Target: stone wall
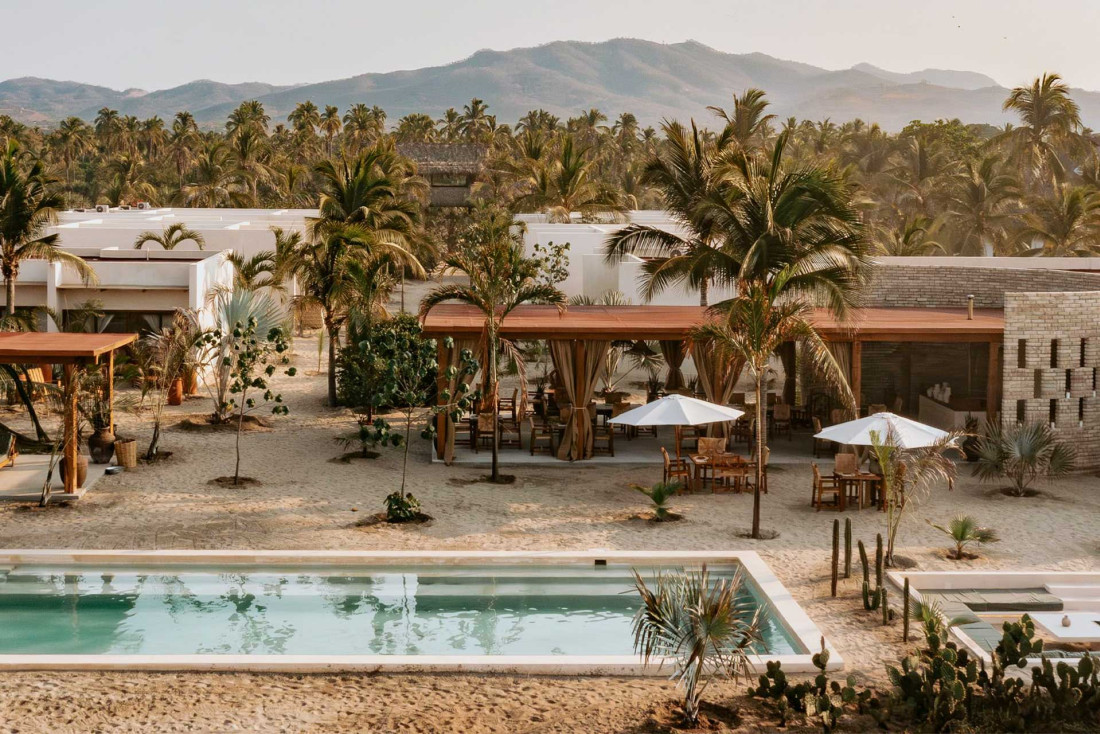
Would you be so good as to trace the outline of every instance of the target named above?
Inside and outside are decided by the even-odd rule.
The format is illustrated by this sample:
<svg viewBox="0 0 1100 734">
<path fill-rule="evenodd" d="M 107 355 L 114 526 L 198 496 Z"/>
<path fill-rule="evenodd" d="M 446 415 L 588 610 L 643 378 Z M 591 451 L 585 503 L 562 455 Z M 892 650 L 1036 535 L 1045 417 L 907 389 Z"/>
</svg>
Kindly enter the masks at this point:
<svg viewBox="0 0 1100 734">
<path fill-rule="evenodd" d="M 1023 292 L 1005 294 L 1005 320 L 1002 417 L 1005 422 L 1021 419 L 1051 421 L 1060 437 L 1074 445 L 1078 451 L 1078 468 L 1100 468 L 1100 401 L 1097 397 L 1097 381 L 1100 368 L 1100 289 L 1092 291 L 1051 293 Z"/>
<path fill-rule="evenodd" d="M 1005 293 L 1028 292 L 1100 291 L 1100 274 L 1040 269 L 1020 269 L 942 266 L 898 265 L 882 264 L 876 267 L 874 278 L 864 294 L 864 305 L 874 307 L 966 307 L 967 295 L 974 295 L 976 308 L 1001 308 L 1005 306 Z"/>
</svg>

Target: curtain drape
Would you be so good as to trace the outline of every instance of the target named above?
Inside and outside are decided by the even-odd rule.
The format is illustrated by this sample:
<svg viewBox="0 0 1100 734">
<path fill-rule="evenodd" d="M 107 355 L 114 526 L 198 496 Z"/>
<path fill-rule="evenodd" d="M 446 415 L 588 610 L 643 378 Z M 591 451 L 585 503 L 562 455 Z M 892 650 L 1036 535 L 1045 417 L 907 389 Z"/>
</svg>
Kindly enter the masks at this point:
<svg viewBox="0 0 1100 734">
<path fill-rule="evenodd" d="M 683 388 L 685 383 L 681 368 L 685 357 L 684 341 L 680 340 L 663 340 L 659 342 L 661 352 L 668 370 L 665 386 L 666 390 L 670 392 Z"/>
<path fill-rule="evenodd" d="M 695 365 L 699 381 L 708 401 L 722 405 L 728 404 L 744 365 L 743 360 L 725 356 L 708 341 L 694 341 L 691 346 L 692 359 Z M 724 423 L 708 425 L 708 436 L 725 435 L 726 427 Z"/>
<path fill-rule="evenodd" d="M 457 397 L 459 384 L 471 385 L 476 375 L 456 373 L 450 376 L 445 373 L 449 367 L 459 368 L 463 349 L 473 351 L 478 343 L 476 339 L 452 339 L 452 344 L 449 349 L 441 345 L 442 360 L 439 365 L 442 377 L 441 383 L 449 393 L 452 401 Z M 443 411 L 440 415 L 437 433 L 437 455 L 442 458 L 447 466 L 453 463 L 456 426 L 450 411 Z"/>
<path fill-rule="evenodd" d="M 826 342 L 826 346 L 832 356 L 836 362 L 844 378 L 846 384 L 851 385 L 852 373 L 852 342 Z"/>
<path fill-rule="evenodd" d="M 571 404 L 572 410 L 566 422 L 564 433 L 558 453 L 558 459 L 573 460 L 589 458 L 593 451 L 592 412 L 588 406 L 593 401 L 596 385 L 606 367 L 606 358 L 610 345 L 610 341 L 595 341 L 551 340 L 550 351 L 554 366 L 560 377 L 566 400 Z"/>
</svg>

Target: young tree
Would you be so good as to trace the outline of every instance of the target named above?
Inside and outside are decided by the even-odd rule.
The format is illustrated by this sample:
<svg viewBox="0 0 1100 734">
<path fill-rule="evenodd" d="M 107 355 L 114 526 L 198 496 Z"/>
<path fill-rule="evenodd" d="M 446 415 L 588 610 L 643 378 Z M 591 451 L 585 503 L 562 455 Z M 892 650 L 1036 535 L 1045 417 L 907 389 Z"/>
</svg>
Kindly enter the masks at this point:
<svg viewBox="0 0 1100 734">
<path fill-rule="evenodd" d="M 232 338 L 227 356 L 222 358 L 231 369 L 229 391 L 232 396 L 223 407 L 225 412 L 236 410 L 237 426 L 235 444 L 236 457 L 233 484 L 240 484 L 241 438 L 245 416 L 262 408 L 270 407 L 272 415 L 286 415 L 289 411 L 281 396 L 270 388 L 268 381 L 276 372 L 278 366 L 289 365 L 288 344 L 282 329 L 277 327 L 269 330 L 265 337 L 261 337 L 257 330 L 258 323 L 256 317 L 251 317 L 243 324 L 237 321 L 231 333 Z M 218 329 L 206 335 L 210 342 L 219 342 L 226 337 Z M 286 376 L 293 377 L 297 369 L 291 366 L 282 371 Z"/>
<path fill-rule="evenodd" d="M 987 482 L 1005 478 L 1011 480 L 1011 492 L 1014 497 L 1026 496 L 1028 487 L 1034 480 L 1041 477 L 1052 479 L 1066 475 L 1074 468 L 1076 453 L 1072 446 L 1059 440 L 1049 425 L 1041 421 L 1033 421 L 1028 423 L 1011 425 L 1005 428 L 996 423 L 987 423 L 984 433 L 978 438 L 977 445 L 978 460 L 972 472 L 981 480 Z"/>
</svg>

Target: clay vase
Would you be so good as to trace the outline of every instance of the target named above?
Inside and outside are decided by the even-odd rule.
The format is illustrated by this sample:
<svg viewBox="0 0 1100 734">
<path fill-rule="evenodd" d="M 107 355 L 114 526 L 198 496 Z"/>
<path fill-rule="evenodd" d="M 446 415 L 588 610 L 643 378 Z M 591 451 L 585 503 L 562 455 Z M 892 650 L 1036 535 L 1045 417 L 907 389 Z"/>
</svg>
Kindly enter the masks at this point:
<svg viewBox="0 0 1100 734">
<path fill-rule="evenodd" d="M 180 376 L 174 379 L 169 388 L 167 399 L 168 404 L 172 406 L 177 406 L 182 404 L 184 395 L 183 380 Z"/>
<path fill-rule="evenodd" d="M 183 393 L 188 396 L 196 394 L 199 388 L 196 370 L 188 368 L 182 372 L 183 386 Z"/>
<path fill-rule="evenodd" d="M 108 464 L 113 456 L 116 437 L 108 428 L 99 428 L 88 439 L 88 445 L 91 462 L 98 464 Z"/>
<path fill-rule="evenodd" d="M 87 478 L 89 459 L 87 455 L 82 454 L 78 454 L 76 464 L 76 488 L 83 487 Z M 66 457 L 62 457 L 59 464 L 60 475 L 64 484 L 68 470 L 68 463 Z"/>
</svg>

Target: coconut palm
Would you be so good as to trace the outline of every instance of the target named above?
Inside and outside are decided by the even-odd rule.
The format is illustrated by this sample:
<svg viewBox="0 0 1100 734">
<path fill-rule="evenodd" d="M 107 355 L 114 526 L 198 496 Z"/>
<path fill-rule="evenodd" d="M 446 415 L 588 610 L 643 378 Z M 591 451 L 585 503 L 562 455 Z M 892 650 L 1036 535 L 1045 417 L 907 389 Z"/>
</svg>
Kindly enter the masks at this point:
<svg viewBox="0 0 1100 734">
<path fill-rule="evenodd" d="M 436 121 L 438 125 L 440 137 L 446 142 L 454 142 L 460 138 L 463 123 L 461 114 L 452 107 L 447 109 L 444 113 L 443 117 Z"/>
<path fill-rule="evenodd" d="M 59 235 L 55 233 L 47 234 L 46 229 L 56 221 L 56 214 L 63 202 L 54 189 L 55 181 L 47 176 L 42 160 L 30 161 L 15 140 L 9 140 L 0 160 L 0 272 L 5 280 L 6 313 L 9 320 L 15 316 L 15 287 L 21 265 L 24 261 L 34 259 L 62 263 L 74 269 L 86 282 L 94 279 L 94 273 L 84 260 L 78 256 L 63 250 L 58 246 Z"/>
<path fill-rule="evenodd" d="M 775 119 L 775 115 L 764 113 L 769 104 L 764 91 L 756 88 L 748 88 L 741 95 L 733 94 L 733 109 L 729 112 L 720 107 L 711 106 L 707 108 L 725 122 L 726 126 L 725 136 L 744 149 L 761 146 L 771 133 L 771 122 Z"/>
<path fill-rule="evenodd" d="M 965 558 L 966 554 L 965 550 L 967 545 L 974 544 L 985 544 L 999 542 L 999 537 L 993 529 L 980 526 L 972 516 L 960 515 L 952 519 L 947 527 L 928 521 L 930 526 L 950 537 L 955 544 L 954 555 L 954 560 L 961 560 Z"/>
<path fill-rule="evenodd" d="M 719 190 L 724 184 L 718 173 L 718 151 L 707 144 L 694 122 L 689 130 L 677 122 L 666 122 L 661 126 L 666 137 L 660 150 L 647 164 L 642 175 L 642 182 L 658 191 L 664 208 L 677 227 L 670 230 L 639 224 L 630 224 L 615 231 L 605 240 L 605 257 L 610 262 L 618 262 L 624 255 L 633 254 L 645 258 L 643 293 L 648 301 L 672 285 L 683 284 L 699 291 L 701 305 L 708 306 L 709 286 L 717 273 L 738 267 L 721 248 L 721 235 L 709 213 L 709 203 L 720 198 Z"/>
<path fill-rule="evenodd" d="M 537 280 L 537 268 L 534 262 L 523 256 L 523 239 L 508 211 L 485 207 L 475 213 L 474 221 L 462 236 L 454 249 L 443 261 L 446 271 L 466 276 L 468 283 L 441 285 L 428 294 L 421 303 L 420 314 L 425 317 L 437 304 L 455 300 L 475 307 L 484 315 L 483 343 L 486 356 L 483 396 L 488 406 L 496 406 L 498 347 L 502 347 L 522 368 L 522 357 L 514 345 L 500 337 L 501 325 L 508 314 L 522 304 L 534 302 L 564 305 L 566 297 L 555 286 Z M 499 459 L 497 442 L 493 440 L 491 481 L 499 481 Z"/>
<path fill-rule="evenodd" d="M 255 203 L 249 192 L 248 187 L 234 167 L 232 157 L 222 141 L 215 141 L 207 144 L 195 163 L 192 181 L 181 188 L 180 199 L 185 205 L 194 207 L 249 206 Z"/>
<path fill-rule="evenodd" d="M 118 111 L 104 106 L 98 112 L 94 122 L 95 135 L 101 148 L 108 153 L 114 153 L 121 131 L 121 120 Z"/>
<path fill-rule="evenodd" d="M 615 191 L 597 182 L 595 161 L 589 156 L 590 147 L 577 143 L 573 135 L 566 135 L 563 139 L 559 155 L 532 170 L 527 180 L 521 184 L 528 192 L 517 198 L 514 205 L 518 211 L 531 210 L 545 212 L 551 222 L 568 223 L 574 211 L 585 217 L 594 217 L 604 213 L 616 217 L 626 210 Z"/>
<path fill-rule="evenodd" d="M 187 240 L 193 241 L 199 250 L 203 250 L 205 245 L 205 238 L 200 232 L 190 229 L 182 221 L 168 225 L 161 232 L 147 231 L 143 232 L 136 237 L 133 245 L 134 249 L 142 249 L 145 244 L 151 242 L 158 244 L 165 250 L 172 250 L 178 245 Z"/>
<path fill-rule="evenodd" d="M 230 113 L 226 126 L 227 136 L 233 138 L 248 131 L 260 135 L 266 135 L 270 121 L 270 117 L 266 112 L 262 103 L 255 99 L 244 101 Z"/>
<path fill-rule="evenodd" d="M 1024 218 L 1024 226 L 1020 233 L 1020 243 L 1025 252 L 1055 257 L 1092 256 L 1100 252 L 1100 193 L 1090 187 L 1058 184 L 1050 196 L 1033 199 Z"/>
<path fill-rule="evenodd" d="M 167 144 L 167 154 L 175 166 L 179 181 L 180 188 L 182 189 L 185 175 L 189 171 L 195 160 L 195 151 L 201 141 L 197 126 L 193 116 L 188 112 L 179 112 L 175 117 L 172 124 Z"/>
<path fill-rule="evenodd" d="M 1020 197 L 1017 181 L 1004 168 L 998 155 L 986 155 L 978 160 L 965 162 L 963 168 L 954 178 L 947 201 L 947 220 L 959 234 L 958 255 L 985 255 L 987 250 L 998 253 L 1004 248 L 1010 230 L 1017 216 L 1016 205 Z"/>
<path fill-rule="evenodd" d="M 675 668 L 672 677 L 683 690 L 683 712 L 687 724 L 693 726 L 698 722 L 701 700 L 712 677 L 737 679 L 750 673 L 749 655 L 761 640 L 759 628 L 759 608 L 746 592 L 740 570 L 730 579 L 712 580 L 705 565 L 699 571 L 659 572 L 650 586 L 634 570 L 635 586 L 643 603 L 633 621 L 634 648 L 647 666 L 652 659 L 674 659 Z"/>
<path fill-rule="evenodd" d="M 988 482 L 1006 478 L 1011 481 L 1011 493 L 1019 498 L 1025 496 L 1031 483 L 1039 477 L 1052 479 L 1066 475 L 1073 469 L 1076 459 L 1076 453 L 1072 446 L 1059 440 L 1050 426 L 1044 421 L 1032 421 L 1003 427 L 998 423 L 987 423 L 984 433 L 978 437 L 976 448 L 978 459 L 973 472 L 980 480 Z"/>
<path fill-rule="evenodd" d="M 399 142 L 410 143 L 420 143 L 433 142 L 436 138 L 435 122 L 430 116 L 422 113 L 412 113 L 400 119 L 394 135 Z"/>
<path fill-rule="evenodd" d="M 52 142 L 60 154 L 65 167 L 66 182 L 71 188 L 72 184 L 72 169 L 73 163 L 93 149 L 91 130 L 83 120 L 77 117 L 68 117 L 60 122 L 57 129 L 52 137 Z"/>
<path fill-rule="evenodd" d="M 1030 86 L 1013 88 L 1003 105 L 1003 110 L 1016 112 L 1020 118 L 1020 124 L 998 137 L 997 141 L 1005 145 L 1024 173 L 1024 180 L 1033 186 L 1040 181 L 1049 181 L 1052 177 L 1059 182 L 1063 180 L 1066 172 L 1060 156 L 1065 151 L 1079 148 L 1081 143 L 1078 133 L 1081 127 L 1080 112 L 1077 103 L 1072 100 L 1069 87 L 1058 74 L 1044 73 L 1041 77 L 1034 80 Z"/>
<path fill-rule="evenodd" d="M 839 393 L 843 402 L 850 407 L 854 402 L 846 377 L 812 323 L 813 310 L 806 300 L 787 297 L 792 290 L 789 282 L 799 276 L 795 269 L 785 268 L 766 281 L 746 281 L 738 295 L 723 305 L 720 316 L 692 330 L 690 338 L 694 341 L 712 345 L 723 358 L 742 364 L 749 369 L 754 381 L 756 441 L 755 451 L 756 469 L 751 537 L 760 538 L 761 492 L 764 480 L 766 435 L 765 410 L 769 361 L 785 343 L 793 342 L 801 345 L 801 354 L 806 364 Z"/>
<path fill-rule="evenodd" d="M 363 146 L 372 144 L 384 134 L 386 114 L 379 106 L 369 107 L 362 103 L 357 103 L 349 108 L 343 119 L 345 130 L 345 134 L 350 143 L 353 150 L 357 150 Z"/>
<path fill-rule="evenodd" d="M 324 135 L 326 142 L 326 155 L 332 156 L 332 140 L 341 132 L 343 125 L 338 107 L 333 105 L 326 105 L 325 110 L 320 116 L 319 128 Z"/>
<path fill-rule="evenodd" d="M 936 239 L 942 222 L 918 215 L 904 220 L 898 228 L 881 225 L 875 226 L 872 230 L 872 239 L 876 248 L 881 254 L 889 256 L 923 256 L 939 254 L 946 254 L 946 248 Z"/>
<path fill-rule="evenodd" d="M 320 111 L 312 101 L 307 100 L 296 105 L 294 109 L 288 116 L 288 121 L 297 132 L 306 134 L 312 136 L 321 123 Z"/>
<path fill-rule="evenodd" d="M 475 97 L 468 104 L 463 107 L 463 111 L 459 119 L 458 132 L 461 136 L 470 141 L 481 141 L 488 137 L 492 127 L 490 117 L 487 112 L 488 106 L 483 100 Z"/>
</svg>

